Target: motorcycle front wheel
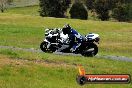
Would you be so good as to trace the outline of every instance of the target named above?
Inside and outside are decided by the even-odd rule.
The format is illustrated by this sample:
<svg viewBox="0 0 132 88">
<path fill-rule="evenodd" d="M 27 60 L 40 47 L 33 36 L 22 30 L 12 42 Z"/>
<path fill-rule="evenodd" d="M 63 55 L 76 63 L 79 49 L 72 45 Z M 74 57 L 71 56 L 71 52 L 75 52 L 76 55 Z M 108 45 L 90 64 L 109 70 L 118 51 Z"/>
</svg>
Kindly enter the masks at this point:
<svg viewBox="0 0 132 88">
<path fill-rule="evenodd" d="M 47 42 L 44 42 L 44 41 L 40 44 L 40 48 L 43 52 L 47 52 L 48 51 L 47 46 Z"/>
<path fill-rule="evenodd" d="M 98 46 L 96 44 L 92 43 L 88 45 L 85 50 L 81 53 L 82 55 L 87 57 L 91 57 L 95 56 L 98 52 Z"/>
</svg>

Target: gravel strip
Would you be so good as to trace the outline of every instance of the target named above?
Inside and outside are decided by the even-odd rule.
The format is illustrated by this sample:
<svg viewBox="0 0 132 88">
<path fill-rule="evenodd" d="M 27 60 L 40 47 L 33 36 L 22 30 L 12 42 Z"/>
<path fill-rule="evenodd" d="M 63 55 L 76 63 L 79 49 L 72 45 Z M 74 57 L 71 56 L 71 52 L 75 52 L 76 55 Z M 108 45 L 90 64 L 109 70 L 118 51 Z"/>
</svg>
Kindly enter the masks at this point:
<svg viewBox="0 0 132 88">
<path fill-rule="evenodd" d="M 94 57 L 101 58 L 110 59 L 114 60 L 118 60 L 123 61 L 132 62 L 132 58 L 129 58 L 124 56 L 120 56 L 106 55 L 97 55 Z M 44 53 L 40 50 L 39 50 L 32 48 L 19 48 L 11 46 L 0 46 L 1 49 L 6 49 L 19 50 L 30 52 Z M 57 52 L 56 53 L 52 53 L 58 55 L 72 56 L 82 56 L 79 54 L 67 53 Z"/>
</svg>

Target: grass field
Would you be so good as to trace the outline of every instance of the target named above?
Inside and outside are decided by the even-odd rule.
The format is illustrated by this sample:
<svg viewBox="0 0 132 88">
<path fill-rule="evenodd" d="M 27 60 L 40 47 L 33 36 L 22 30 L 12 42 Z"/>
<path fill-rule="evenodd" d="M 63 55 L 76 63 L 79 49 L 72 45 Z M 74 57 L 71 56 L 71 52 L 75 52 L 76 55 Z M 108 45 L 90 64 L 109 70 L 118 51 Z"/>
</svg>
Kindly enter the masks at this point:
<svg viewBox="0 0 132 88">
<path fill-rule="evenodd" d="M 22 51 L 15 50 L 15 51 L 7 49 L 0 49 L 0 88 L 56 88 L 82 88 L 80 87 L 87 88 L 131 88 L 132 84 L 121 84 L 123 85 L 117 84 L 91 84 L 83 86 L 79 86 L 76 82 L 75 79 L 78 72 L 77 67 L 78 64 L 82 64 L 86 69 L 87 73 L 92 74 L 90 73 L 96 74 L 100 73 L 101 74 L 132 74 L 132 62 L 127 62 L 112 60 L 102 58 L 88 57 L 63 56 L 50 54 L 38 53 L 34 53 Z M 13 46 L 23 48 L 32 48 L 39 49 L 40 42 L 43 40 L 44 30 L 46 28 L 62 27 L 66 23 L 68 23 L 82 34 L 86 34 L 90 32 L 94 32 L 99 34 L 101 39 L 99 46 L 99 55 L 114 55 L 121 56 L 132 57 L 132 23 L 117 22 L 101 21 L 82 20 L 70 19 L 66 19 L 47 17 L 43 18 L 38 16 L 37 9 L 39 7 L 25 7 L 23 8 L 18 8 L 10 9 L 4 13 L 0 13 L 0 46 Z"/>
<path fill-rule="evenodd" d="M 39 15 L 38 11 L 39 13 L 39 6 L 37 4 L 36 6 L 32 6 L 22 7 L 10 8 L 5 11 L 8 13 L 15 14 L 13 13 L 17 14 L 30 15 L 35 15 L 33 16 Z"/>
<path fill-rule="evenodd" d="M 42 40 L 43 40 L 44 30 L 46 28 L 62 27 L 65 23 L 67 23 L 71 24 L 73 28 L 77 29 L 81 34 L 86 34 L 90 32 L 94 32 L 99 34 L 101 39 L 100 45 L 99 46 L 101 55 L 102 54 L 111 54 L 116 55 L 127 56 L 131 57 L 132 45 L 132 35 L 131 37 L 132 31 L 132 25 L 131 23 L 127 23 L 109 22 L 92 21 L 86 20 L 88 21 L 82 20 L 69 19 L 53 18 L 42 18 L 38 16 L 25 15 L 21 14 L 17 14 L 3 13 L 5 14 L 0 14 L 0 36 L 1 34 L 0 40 L 1 40 L 0 44 L 5 45 L 20 47 L 31 48 L 39 48 L 39 46 Z M 18 42 L 15 42 L 16 41 Z"/>
<path fill-rule="evenodd" d="M 78 72 L 77 64 L 83 64 L 88 74 L 93 74 L 91 73 L 98 74 L 132 74 L 132 71 L 129 69 L 132 69 L 132 65 L 131 62 L 116 61 L 104 59 L 102 58 L 87 58 L 83 57 L 67 56 L 63 56 L 48 54 L 32 53 L 20 51 L 5 50 L 4 48 L 4 50 L 0 50 L 0 83 L 1 81 L 0 87 L 3 88 L 27 88 L 37 88 L 35 87 L 42 88 L 82 88 L 80 87 L 87 88 L 131 88 L 132 84 L 121 84 L 123 85 L 117 84 L 92 84 L 81 86 L 76 83 L 75 79 Z"/>
</svg>

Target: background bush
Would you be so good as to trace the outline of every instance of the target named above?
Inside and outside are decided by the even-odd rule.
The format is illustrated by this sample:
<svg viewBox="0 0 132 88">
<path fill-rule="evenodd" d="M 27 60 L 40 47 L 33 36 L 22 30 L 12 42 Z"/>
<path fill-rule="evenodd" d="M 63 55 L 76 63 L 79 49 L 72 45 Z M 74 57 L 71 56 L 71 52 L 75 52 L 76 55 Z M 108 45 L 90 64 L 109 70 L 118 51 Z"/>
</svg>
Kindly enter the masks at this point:
<svg viewBox="0 0 132 88">
<path fill-rule="evenodd" d="M 39 13 L 40 11 L 40 16 L 45 17 L 43 16 L 56 17 L 65 17 L 65 13 L 67 10 L 71 2 L 71 0 L 40 0 L 40 9 Z"/>
<path fill-rule="evenodd" d="M 69 13 L 70 13 L 71 17 L 71 18 L 80 19 L 88 19 L 88 13 L 86 8 L 83 3 L 79 2 L 75 2 L 72 6 Z"/>
<path fill-rule="evenodd" d="M 103 21 L 108 20 L 110 18 L 109 13 L 109 11 L 110 9 L 108 0 L 95 0 L 95 5 L 94 3 L 95 10 L 98 15 L 98 18 L 102 20 Z"/>
<path fill-rule="evenodd" d="M 118 3 L 116 8 L 113 9 L 113 18 L 117 19 L 119 21 L 128 21 L 130 17 L 129 16 L 130 12 L 129 14 L 129 6 L 125 4 Z"/>
<path fill-rule="evenodd" d="M 88 12 L 86 11 L 91 10 L 91 13 L 94 12 L 94 15 L 95 13 L 97 18 L 103 20 L 101 21 L 109 20 L 109 18 L 113 18 L 119 21 L 132 21 L 132 0 L 39 0 L 40 2 L 40 11 L 39 11 L 41 16 L 58 17 L 66 17 L 66 13 L 68 8 L 70 7 L 68 6 L 71 6 L 70 11 L 69 10 L 70 16 L 71 18 L 80 19 L 88 19 Z"/>
</svg>

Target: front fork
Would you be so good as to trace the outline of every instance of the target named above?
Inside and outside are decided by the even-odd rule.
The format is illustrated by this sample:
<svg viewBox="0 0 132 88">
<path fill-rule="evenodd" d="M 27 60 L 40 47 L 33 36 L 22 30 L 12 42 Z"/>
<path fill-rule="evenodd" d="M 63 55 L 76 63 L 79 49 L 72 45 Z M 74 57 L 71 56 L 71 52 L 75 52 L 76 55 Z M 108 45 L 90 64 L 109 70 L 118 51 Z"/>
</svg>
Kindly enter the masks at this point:
<svg viewBox="0 0 132 88">
<path fill-rule="evenodd" d="M 46 39 L 44 39 L 44 42 L 47 42 L 47 48 L 48 50 L 51 45 L 50 42 Z"/>
</svg>

